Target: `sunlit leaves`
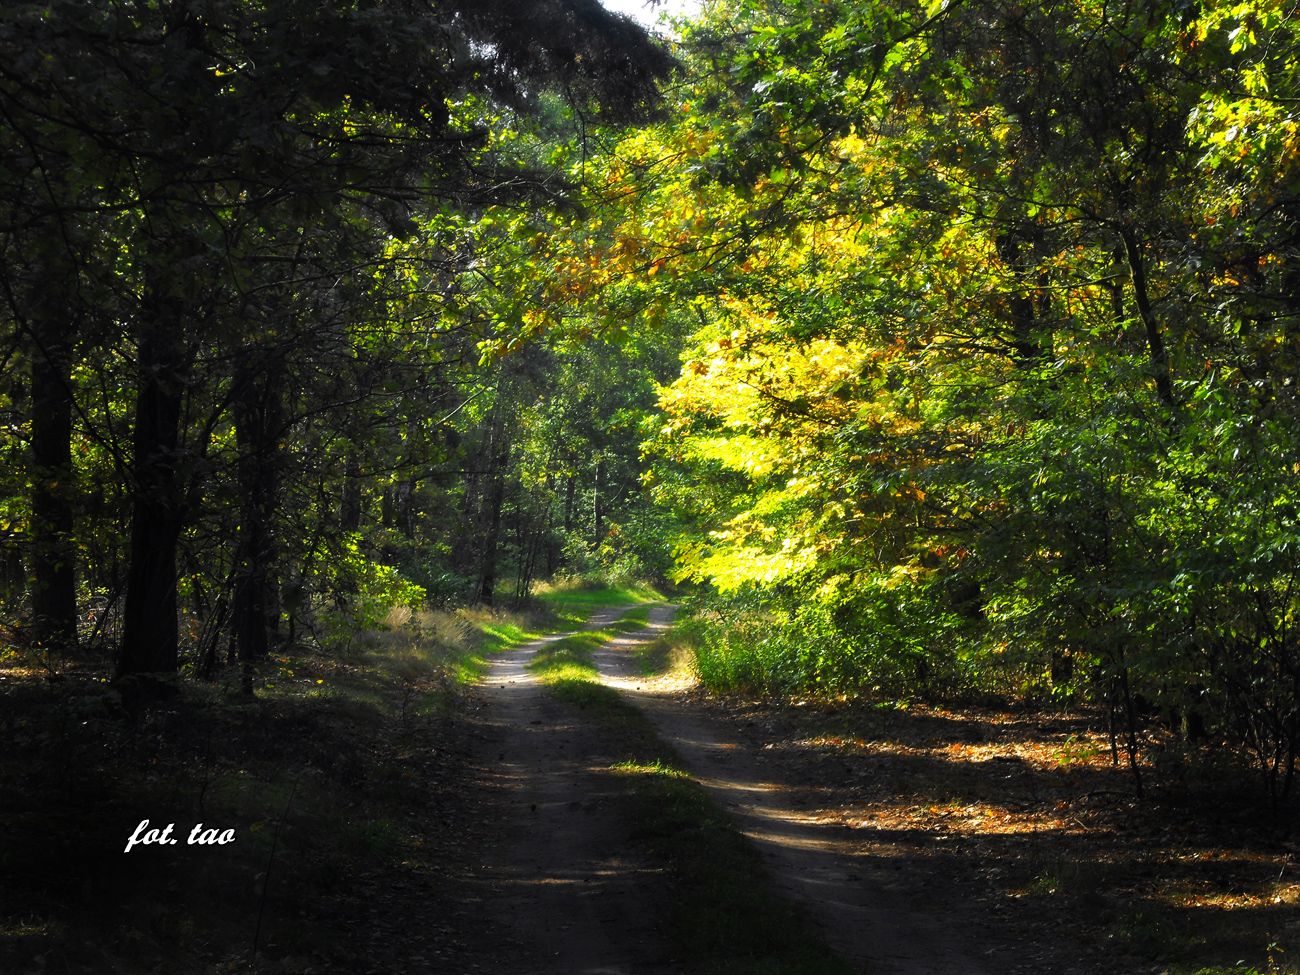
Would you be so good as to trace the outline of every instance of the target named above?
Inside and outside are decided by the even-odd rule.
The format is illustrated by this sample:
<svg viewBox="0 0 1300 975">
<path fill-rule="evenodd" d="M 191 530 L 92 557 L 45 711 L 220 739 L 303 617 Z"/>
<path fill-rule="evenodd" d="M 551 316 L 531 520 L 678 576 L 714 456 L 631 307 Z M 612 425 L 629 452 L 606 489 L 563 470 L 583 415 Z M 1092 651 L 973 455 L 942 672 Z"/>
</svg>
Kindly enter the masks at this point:
<svg viewBox="0 0 1300 975">
<path fill-rule="evenodd" d="M 948 679 L 1014 671 L 1020 690 L 1059 680 L 1046 661 L 1080 661 L 1069 691 L 1107 693 L 1121 674 L 1159 697 L 1163 672 L 1224 692 L 1226 676 L 1214 673 L 1207 619 L 1229 619 L 1232 646 L 1294 617 L 1294 491 L 1282 482 L 1300 461 L 1287 422 L 1296 359 L 1294 269 L 1297 44 L 1280 4 L 1205 4 L 1195 16 L 1082 1 L 1031 8 L 1015 4 L 819 4 L 718 3 L 686 39 L 698 70 L 672 124 L 634 137 L 608 177 L 609 202 L 629 201 L 625 220 L 610 223 L 600 253 L 613 273 L 599 288 L 654 296 L 695 325 L 680 377 L 661 392 L 664 423 L 650 446 L 655 494 L 690 526 L 677 548 L 679 575 L 734 593 L 761 593 L 832 644 L 838 678 L 912 668 L 919 654 L 946 661 Z M 1180 410 L 1172 413 L 1156 394 L 1151 330 L 1163 331 Z M 1135 306 L 1138 271 L 1147 279 L 1157 310 L 1141 319 Z M 1274 644 L 1245 669 L 1291 659 Z"/>
</svg>

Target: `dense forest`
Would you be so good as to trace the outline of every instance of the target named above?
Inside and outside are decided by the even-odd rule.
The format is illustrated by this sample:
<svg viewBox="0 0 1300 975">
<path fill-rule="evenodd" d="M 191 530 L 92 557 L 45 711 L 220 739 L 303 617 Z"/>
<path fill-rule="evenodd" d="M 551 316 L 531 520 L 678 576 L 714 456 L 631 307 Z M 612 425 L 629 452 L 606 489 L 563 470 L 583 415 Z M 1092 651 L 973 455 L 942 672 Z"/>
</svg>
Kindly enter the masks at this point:
<svg viewBox="0 0 1300 975">
<path fill-rule="evenodd" d="M 0 657 L 12 682 L 104 681 L 129 712 L 207 684 L 251 700 L 290 655 L 332 656 L 353 637 L 427 613 L 536 608 L 539 587 L 567 578 L 672 590 L 690 672 L 708 691 L 770 701 L 985 703 L 1087 714 L 1137 797 L 1167 759 L 1251 784 L 1235 801 L 1265 816 L 1293 810 L 1300 732 L 1300 19 L 1275 0 L 938 0 L 713 0 L 656 34 L 590 0 L 261 0 L 19 0 L 0 7 Z"/>
</svg>

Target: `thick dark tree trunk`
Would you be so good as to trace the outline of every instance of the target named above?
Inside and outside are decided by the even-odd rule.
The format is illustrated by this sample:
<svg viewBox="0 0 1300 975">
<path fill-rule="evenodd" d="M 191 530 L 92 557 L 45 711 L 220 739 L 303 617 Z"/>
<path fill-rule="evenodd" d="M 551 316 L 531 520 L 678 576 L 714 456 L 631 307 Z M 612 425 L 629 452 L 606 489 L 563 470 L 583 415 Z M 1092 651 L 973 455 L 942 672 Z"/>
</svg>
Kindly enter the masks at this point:
<svg viewBox="0 0 1300 975">
<path fill-rule="evenodd" d="M 265 553 L 267 545 L 267 527 L 256 502 L 246 497 L 241 499 L 240 530 L 236 555 L 238 567 L 232 603 L 232 621 L 240 660 L 246 662 L 264 659 L 269 651 L 267 584 Z"/>
<path fill-rule="evenodd" d="M 71 455 L 73 401 L 70 382 L 71 354 L 66 343 L 51 330 L 36 328 L 31 367 L 32 403 L 31 447 L 32 469 L 32 538 L 30 572 L 34 642 L 41 646 L 67 648 L 75 647 L 77 636 L 73 491 L 75 478 Z"/>
<path fill-rule="evenodd" d="M 1144 782 L 1138 758 L 1139 749 L 1136 706 L 1130 684 L 1128 667 L 1121 658 L 1118 675 L 1118 681 L 1124 707 L 1126 724 L 1126 747 L 1130 770 L 1134 778 L 1135 792 L 1138 797 L 1142 797 L 1144 793 Z"/>
<path fill-rule="evenodd" d="M 354 459 L 349 459 L 345 471 L 345 477 L 343 482 L 340 503 L 340 525 L 343 531 L 352 532 L 360 528 L 363 504 L 361 471 L 359 463 Z"/>
<path fill-rule="evenodd" d="M 1046 303 L 1042 296 L 1047 293 L 1045 275 L 1035 270 L 1043 255 L 1043 229 L 1032 220 L 1022 219 L 997 237 L 996 249 L 1003 263 L 1022 279 L 1021 287 L 1007 296 L 1008 309 L 1011 329 L 1010 342 L 1015 354 L 1015 363 L 1022 368 L 1034 367 L 1043 360 L 1046 349 L 1052 342 L 1046 327 Z M 1029 291 L 1022 281 L 1032 274 L 1038 277 L 1038 288 Z"/>
<path fill-rule="evenodd" d="M 264 541 L 264 536 L 250 523 L 246 534 L 241 526 L 240 557 L 243 564 L 234 589 L 232 619 L 239 659 L 248 662 L 264 659 L 269 651 L 267 588 L 266 572 L 253 550 Z"/>
<path fill-rule="evenodd" d="M 142 672 L 175 671 L 178 663 L 176 555 L 183 518 L 184 489 L 179 469 L 179 442 L 181 409 L 185 386 L 185 353 L 174 324 L 160 314 L 151 321 L 139 339 L 139 376 L 133 444 L 134 490 L 122 651 L 118 671 L 120 675 Z"/>
<path fill-rule="evenodd" d="M 246 365 L 235 372 L 232 402 L 238 451 L 237 469 L 240 498 L 240 524 L 236 555 L 236 579 L 232 609 L 233 622 L 240 659 L 246 663 L 266 658 L 272 635 L 278 624 L 278 603 L 272 582 L 275 559 L 273 523 L 277 492 L 276 450 L 279 421 L 278 378 Z"/>
</svg>

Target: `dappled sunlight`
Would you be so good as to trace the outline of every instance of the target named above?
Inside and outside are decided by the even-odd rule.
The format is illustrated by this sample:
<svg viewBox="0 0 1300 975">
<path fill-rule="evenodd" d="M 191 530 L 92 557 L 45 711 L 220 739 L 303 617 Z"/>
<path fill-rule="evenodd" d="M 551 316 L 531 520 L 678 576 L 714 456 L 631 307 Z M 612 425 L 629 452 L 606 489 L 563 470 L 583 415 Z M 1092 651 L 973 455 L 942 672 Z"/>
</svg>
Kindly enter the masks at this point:
<svg viewBox="0 0 1300 975">
<path fill-rule="evenodd" d="M 751 750 L 775 779 L 830 786 L 815 817 L 884 887 L 918 898 L 937 885 L 957 886 L 961 896 L 1008 932 L 1037 930 L 1051 916 L 1072 932 L 1071 919 L 1084 909 L 1118 952 L 1165 953 L 1230 963 L 1271 938 L 1300 935 L 1293 847 L 1265 840 L 1256 817 L 1245 816 L 1241 805 L 1192 800 L 1198 783 L 1165 776 L 1157 763 L 1145 765 L 1150 798 L 1140 803 L 1133 795 L 1131 772 L 1123 765 L 1113 766 L 1106 736 L 1089 729 L 1079 716 L 954 709 L 880 710 L 836 704 L 787 708 L 754 704 L 729 707 L 729 724 L 745 732 L 736 742 Z M 1069 935 L 1058 945 L 1035 946 L 1036 970 L 1053 970 L 1064 959 L 1092 950 Z"/>
<path fill-rule="evenodd" d="M 926 831 L 937 837 L 960 833 L 981 834 L 1025 834 L 1051 832 L 1059 834 L 1084 831 L 1082 827 L 1062 817 L 1027 812 L 992 803 L 978 803 L 945 808 L 934 805 L 899 806 L 885 805 L 848 808 L 836 820 L 857 829 L 918 829 Z"/>
<path fill-rule="evenodd" d="M 786 848 L 808 852 L 819 852 L 837 856 L 853 856 L 851 852 L 838 848 L 833 839 L 825 835 L 817 835 L 814 831 L 819 824 L 805 817 L 777 810 L 755 810 L 750 808 L 739 826 L 743 835 L 761 843 L 774 843 Z M 762 818 L 764 826 L 753 825 L 754 818 Z M 776 828 L 773 824 L 785 825 L 785 829 Z M 802 882 L 814 882 L 806 879 Z"/>
<path fill-rule="evenodd" d="M 862 851 L 842 825 L 826 819 L 823 808 L 837 799 L 830 785 L 793 784 L 773 774 L 742 743 L 717 734 L 717 728 L 690 715 L 676 698 L 637 674 L 643 664 L 635 651 L 664 630 L 671 618 L 670 611 L 652 612 L 648 629 L 638 640 L 612 641 L 593 656 L 603 684 L 621 691 L 651 719 L 663 737 L 681 756 L 693 779 L 730 815 L 741 834 L 753 843 L 772 871 L 779 889 L 814 911 L 821 935 L 854 966 L 868 962 L 865 945 L 872 945 L 872 964 L 905 965 L 913 954 L 940 963 L 948 973 L 976 973 L 984 969 L 951 944 L 949 938 L 924 914 L 912 913 L 874 899 L 869 888 L 858 885 L 856 874 Z M 925 946 L 914 950 L 908 944 Z"/>
<path fill-rule="evenodd" d="M 1190 884 L 1163 894 L 1160 898 L 1175 907 L 1212 909 L 1222 911 L 1236 911 L 1281 908 L 1293 910 L 1300 907 L 1300 883 L 1275 882 L 1264 884 L 1260 890 L 1234 892 L 1206 891 L 1204 883 L 1197 885 Z M 1300 917 L 1294 917 L 1292 927 L 1300 927 Z"/>
<path fill-rule="evenodd" d="M 705 775 L 696 775 L 697 781 L 709 788 L 714 788 L 740 794 L 749 794 L 759 796 L 767 796 L 774 795 L 787 791 L 770 782 Z M 699 743 L 677 738 L 677 743 L 689 751 L 695 752 Z"/>
<path fill-rule="evenodd" d="M 985 762 L 1022 763 L 1043 771 L 1054 772 L 1069 768 L 1107 770 L 1113 767 L 1109 741 L 1104 733 L 1087 730 L 1056 730 L 1048 737 L 1040 724 L 1009 722 L 989 722 L 998 738 L 988 741 L 942 741 L 916 742 L 888 736 L 868 737 L 837 735 L 822 735 L 781 743 L 780 747 L 825 749 L 849 755 L 882 755 L 924 757 L 958 763 L 981 763 Z M 1012 740 L 1016 735 L 1025 735 L 1019 740 Z"/>
<path fill-rule="evenodd" d="M 0 19 L 0 872 L 0 974 L 422 972 L 581 975 L 1300 975 L 1300 210 L 1300 0 L 1056 0 L 366 0 L 362 2 L 9 0 Z"/>
<path fill-rule="evenodd" d="M 599 649 L 594 658 L 600 672 L 600 680 L 605 685 L 627 694 L 669 694 L 678 693 L 694 685 L 695 679 L 686 669 L 680 668 L 648 674 L 646 653 L 669 634 L 673 619 L 663 611 L 654 612 L 641 631 L 612 639 Z"/>
<path fill-rule="evenodd" d="M 610 766 L 610 770 L 618 774 L 656 776 L 663 776 L 670 779 L 685 780 L 690 778 L 687 773 L 656 760 L 651 763 L 640 763 L 632 761 L 623 761 Z"/>
</svg>

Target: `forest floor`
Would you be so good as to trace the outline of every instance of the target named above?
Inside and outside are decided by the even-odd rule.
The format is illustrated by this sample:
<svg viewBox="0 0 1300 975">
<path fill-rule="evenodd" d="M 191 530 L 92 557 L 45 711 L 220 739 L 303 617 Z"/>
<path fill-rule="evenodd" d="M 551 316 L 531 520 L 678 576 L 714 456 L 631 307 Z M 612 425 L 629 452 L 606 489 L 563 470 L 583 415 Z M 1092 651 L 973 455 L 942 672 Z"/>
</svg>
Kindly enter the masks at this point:
<svg viewBox="0 0 1300 975">
<path fill-rule="evenodd" d="M 605 591 L 538 619 L 497 615 L 472 621 L 489 638 L 450 658 L 431 659 L 420 634 L 400 627 L 331 652 L 277 658 L 250 699 L 228 686 L 187 683 L 143 708 L 105 682 L 93 662 L 64 668 L 58 679 L 19 660 L 0 661 L 0 970 L 9 973 L 403 973 L 539 975 L 818 975 L 944 973 L 1245 975 L 1300 972 L 1300 868 L 1293 813 L 1270 813 L 1252 783 L 1152 747 L 1141 800 L 1089 714 L 991 708 L 946 708 L 819 700 L 773 702 L 705 695 L 675 664 L 669 608 Z M 176 825 L 180 846 L 121 848 L 144 817 Z M 238 828 L 230 847 L 186 846 L 191 823 Z"/>
</svg>

